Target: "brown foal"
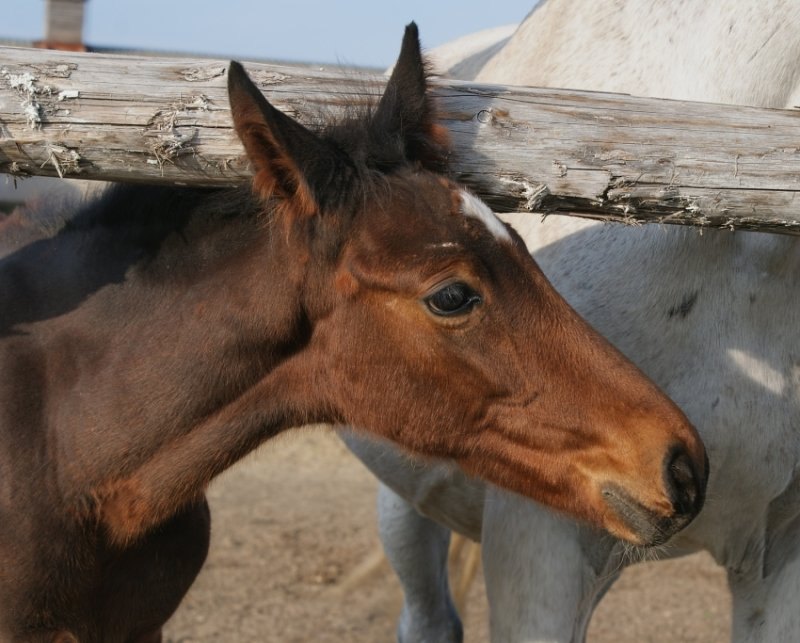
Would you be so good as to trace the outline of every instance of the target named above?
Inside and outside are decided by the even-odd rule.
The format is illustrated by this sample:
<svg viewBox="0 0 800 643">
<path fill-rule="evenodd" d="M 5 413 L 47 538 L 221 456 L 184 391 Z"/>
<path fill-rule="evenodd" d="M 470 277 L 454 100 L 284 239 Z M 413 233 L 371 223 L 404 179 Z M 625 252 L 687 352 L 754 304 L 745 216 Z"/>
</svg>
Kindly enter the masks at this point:
<svg viewBox="0 0 800 643">
<path fill-rule="evenodd" d="M 482 202 L 442 174 L 448 142 L 432 108 L 415 25 L 411 24 L 386 91 L 373 111 L 315 134 L 272 107 L 235 62 L 227 76 L 233 122 L 256 174 L 251 189 L 221 190 L 120 186 L 76 213 L 55 233 L 39 232 L 10 246 L 0 264 L 0 592 L 0 639 L 14 641 L 153 642 L 200 569 L 209 543 L 204 489 L 212 478 L 281 430 L 311 422 L 347 423 L 391 440 L 418 455 L 453 459 L 471 474 L 516 491 L 638 543 L 658 543 L 692 520 L 702 504 L 707 470 L 703 445 L 682 412 L 624 357 L 576 315 L 549 284 L 514 231 L 498 220 Z"/>
</svg>

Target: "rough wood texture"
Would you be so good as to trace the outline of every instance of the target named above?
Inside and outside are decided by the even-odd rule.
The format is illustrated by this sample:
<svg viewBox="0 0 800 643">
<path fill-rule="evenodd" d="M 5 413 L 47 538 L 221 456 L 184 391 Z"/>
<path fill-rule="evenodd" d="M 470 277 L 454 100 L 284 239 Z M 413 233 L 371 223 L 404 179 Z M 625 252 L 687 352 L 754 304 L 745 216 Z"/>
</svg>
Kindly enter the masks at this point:
<svg viewBox="0 0 800 643">
<path fill-rule="evenodd" d="M 439 104 L 454 143 L 453 172 L 499 211 L 561 212 L 628 222 L 664 222 L 800 234 L 800 115 L 796 112 L 636 98 L 623 95 L 468 84 L 451 81 L 436 81 Z M 80 54 L 0 47 L 0 172 L 184 184 L 227 185 L 241 181 L 250 174 L 231 128 L 225 88 L 226 61 L 91 54 Z M 307 124 L 338 110 L 345 104 L 369 101 L 382 90 L 383 80 L 357 74 L 277 65 L 247 64 L 250 74 L 274 104 Z"/>
</svg>

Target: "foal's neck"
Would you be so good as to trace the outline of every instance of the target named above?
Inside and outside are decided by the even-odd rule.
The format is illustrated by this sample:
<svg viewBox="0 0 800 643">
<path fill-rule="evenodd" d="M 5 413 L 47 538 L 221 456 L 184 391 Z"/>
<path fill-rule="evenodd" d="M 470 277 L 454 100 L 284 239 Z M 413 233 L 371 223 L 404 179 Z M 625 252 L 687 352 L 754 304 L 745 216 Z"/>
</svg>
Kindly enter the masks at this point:
<svg viewBox="0 0 800 643">
<path fill-rule="evenodd" d="M 196 427 L 223 413 L 304 344 L 309 330 L 300 305 L 300 284 L 290 280 L 292 256 L 281 235 L 272 233 L 264 208 L 243 192 L 129 188 L 107 195 L 101 214 L 84 213 L 70 220 L 62 232 L 33 253 L 46 254 L 47 249 L 58 248 L 57 257 L 77 269 L 65 274 L 64 296 L 23 325 L 26 333 L 37 338 L 47 365 L 40 385 L 52 395 L 47 422 L 73 449 L 66 473 L 68 480 L 96 485 L 132 475 L 164 449 L 175 450 L 176 463 L 184 463 L 193 457 L 192 433 Z M 250 438 L 247 449 L 296 420 L 292 413 L 284 412 L 282 399 L 259 399 L 259 434 Z M 240 419 L 231 417 L 228 428 L 235 432 Z M 227 466 L 231 453 L 220 452 Z"/>
</svg>

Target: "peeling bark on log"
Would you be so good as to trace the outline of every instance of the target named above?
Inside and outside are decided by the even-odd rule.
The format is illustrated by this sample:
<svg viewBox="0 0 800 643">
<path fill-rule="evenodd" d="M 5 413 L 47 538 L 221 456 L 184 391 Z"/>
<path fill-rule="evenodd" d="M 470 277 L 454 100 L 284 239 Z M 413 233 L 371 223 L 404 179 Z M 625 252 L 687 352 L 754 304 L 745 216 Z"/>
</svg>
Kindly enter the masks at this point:
<svg viewBox="0 0 800 643">
<path fill-rule="evenodd" d="M 661 222 L 800 234 L 800 112 L 640 98 L 614 94 L 470 84 L 438 79 L 434 84 L 439 106 L 453 142 L 452 172 L 500 212 L 572 213 L 588 217 L 632 223 Z M 250 176 L 241 146 L 232 131 L 225 87 L 227 61 L 100 54 L 76 54 L 0 46 L 0 172 L 125 181 L 158 182 L 192 185 L 232 185 Z M 246 65 L 254 80 L 277 107 L 308 124 L 340 111 L 344 105 L 370 101 L 382 91 L 384 80 L 354 72 L 333 72 L 314 68 L 259 64 Z"/>
</svg>

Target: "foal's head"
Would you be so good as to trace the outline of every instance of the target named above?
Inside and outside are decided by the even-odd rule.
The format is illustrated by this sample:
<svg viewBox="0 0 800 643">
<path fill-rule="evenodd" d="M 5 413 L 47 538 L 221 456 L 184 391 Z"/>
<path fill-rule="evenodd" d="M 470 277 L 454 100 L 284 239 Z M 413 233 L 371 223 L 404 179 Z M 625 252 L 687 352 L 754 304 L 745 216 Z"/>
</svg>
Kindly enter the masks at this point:
<svg viewBox="0 0 800 643">
<path fill-rule="evenodd" d="M 284 266 L 299 297 L 297 316 L 306 332 L 303 346 L 282 363 L 296 405 L 311 418 L 320 414 L 387 437 L 416 454 L 455 459 L 468 472 L 551 505 L 637 543 L 658 543 L 691 520 L 701 506 L 707 472 L 703 445 L 684 415 L 643 374 L 577 316 L 548 283 L 516 233 L 501 221 L 476 197 L 440 173 L 447 153 L 445 132 L 435 121 L 415 25 L 407 27 L 400 57 L 380 103 L 371 114 L 316 135 L 272 107 L 235 62 L 230 68 L 229 91 L 234 123 L 255 171 L 254 192 L 266 202 L 276 234 L 290 247 L 292 259 Z"/>
</svg>

